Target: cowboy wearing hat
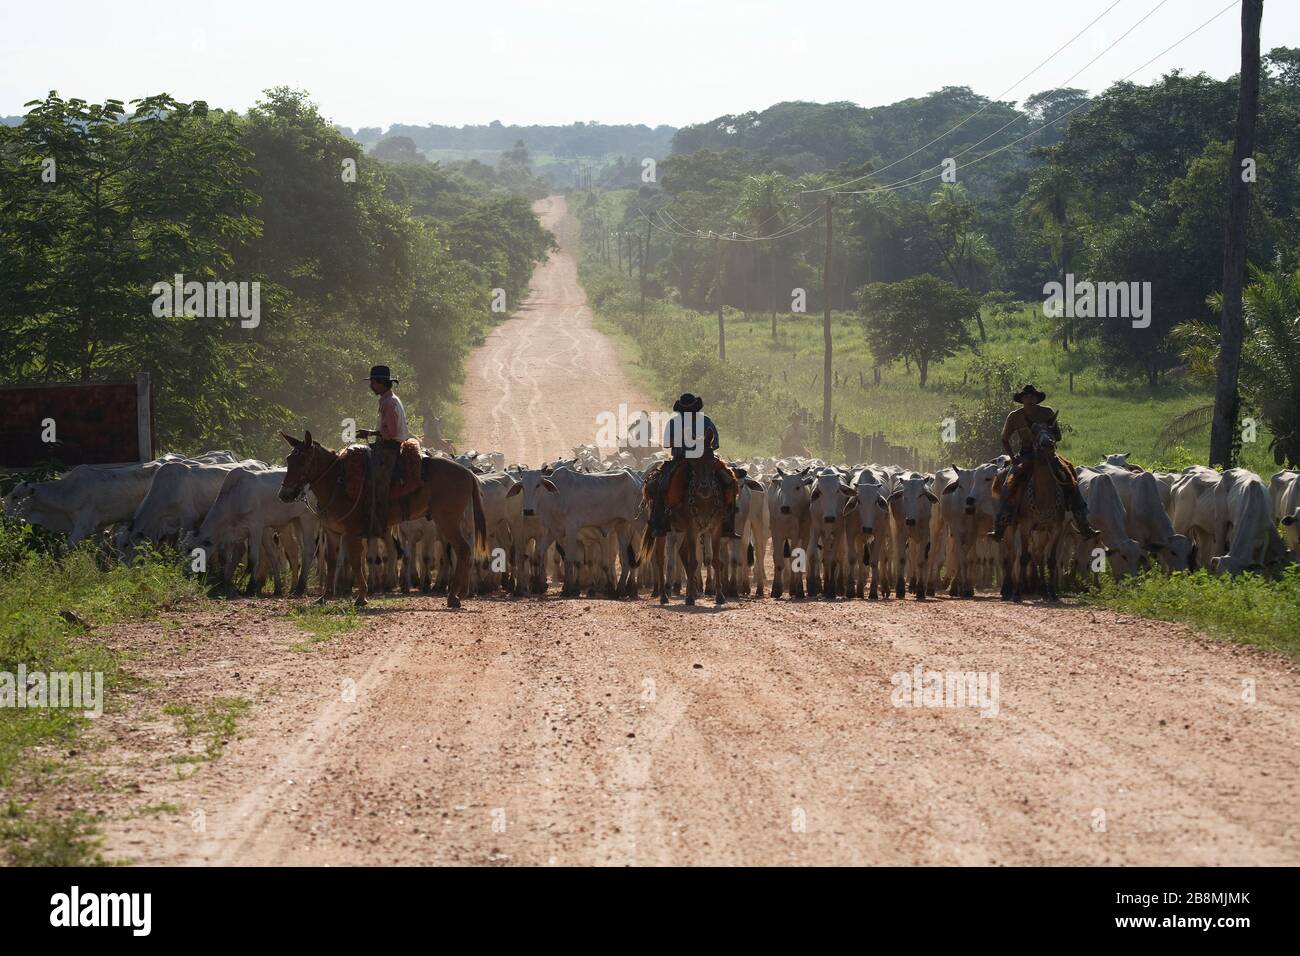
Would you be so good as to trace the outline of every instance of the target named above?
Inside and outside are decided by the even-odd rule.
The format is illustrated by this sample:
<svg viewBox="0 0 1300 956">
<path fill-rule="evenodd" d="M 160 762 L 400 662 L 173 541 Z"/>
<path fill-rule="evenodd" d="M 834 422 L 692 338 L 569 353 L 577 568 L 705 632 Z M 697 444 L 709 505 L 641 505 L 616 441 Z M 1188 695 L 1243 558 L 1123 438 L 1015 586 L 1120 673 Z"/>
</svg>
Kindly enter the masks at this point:
<svg viewBox="0 0 1300 956">
<path fill-rule="evenodd" d="M 378 428 L 374 430 L 359 429 L 356 433 L 358 438 L 377 437 L 372 446 L 371 493 L 371 531 L 379 534 L 386 526 L 389 488 L 396 477 L 400 462 L 400 443 L 411 438 L 403 404 L 393 390 L 399 380 L 392 378 L 388 365 L 375 365 L 370 370 L 369 387 L 379 398 Z"/>
<path fill-rule="evenodd" d="M 1032 384 L 1027 384 L 1011 397 L 1022 406 L 1008 414 L 1001 435 L 1003 451 L 1012 459 L 1012 469 L 1003 486 L 991 536 L 995 541 L 1001 541 L 1033 463 L 1035 455 L 1033 425 L 1048 425 L 1054 440 L 1060 441 L 1060 429 L 1056 422 L 1057 412 L 1042 403 L 1047 395 Z M 1088 524 L 1088 509 L 1080 491 L 1073 465 L 1058 454 L 1052 462 L 1053 472 L 1064 493 L 1067 508 L 1073 513 L 1079 533 L 1086 539 L 1099 533 Z M 1019 439 L 1020 455 L 1015 454 L 1011 442 L 1013 435 Z"/>
<path fill-rule="evenodd" d="M 663 447 L 671 450 L 671 459 L 660 464 L 654 486 L 654 503 L 650 523 L 656 537 L 666 535 L 669 529 L 668 509 L 679 504 L 684 496 L 688 470 L 682 466 L 689 449 L 696 452 L 690 457 L 698 457 L 701 453 L 710 456 L 724 495 L 723 537 L 740 538 L 740 533 L 735 530 L 735 501 L 739 483 L 724 462 L 712 454 L 719 446 L 719 434 L 710 417 L 702 415 L 703 399 L 686 392 L 673 404 L 674 415 L 665 426 Z"/>
</svg>

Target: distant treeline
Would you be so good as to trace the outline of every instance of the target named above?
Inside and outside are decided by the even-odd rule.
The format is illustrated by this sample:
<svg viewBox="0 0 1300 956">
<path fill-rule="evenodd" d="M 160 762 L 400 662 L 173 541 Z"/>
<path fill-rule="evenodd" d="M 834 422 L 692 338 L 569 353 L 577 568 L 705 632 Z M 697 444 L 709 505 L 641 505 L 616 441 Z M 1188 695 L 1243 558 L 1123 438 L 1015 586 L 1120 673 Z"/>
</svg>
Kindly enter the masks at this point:
<svg viewBox="0 0 1300 956">
<path fill-rule="evenodd" d="M 148 371 L 158 387 L 158 440 L 165 451 L 220 447 L 265 457 L 282 453 L 277 431 L 310 428 L 326 443 L 338 444 L 342 418 L 353 417 L 362 428 L 373 418 L 375 404 L 364 383 L 371 363 L 392 365 L 412 418 L 439 412 L 452 397 L 466 353 L 492 323 L 494 290 L 502 290 L 509 309 L 522 297 L 532 268 L 553 242 L 532 213 L 529 200 L 494 183 L 441 168 L 379 163 L 331 126 L 301 92 L 278 87 L 243 116 L 160 95 L 132 103 L 66 100 L 53 93 L 33 105 L 20 124 L 0 127 L 0 352 L 0 380 L 21 383 L 126 379 Z M 260 314 L 254 326 L 204 307 L 159 316 L 154 286 L 178 276 L 191 283 L 259 283 Z"/>
<path fill-rule="evenodd" d="M 607 125 L 594 122 L 576 122 L 565 126 L 547 125 L 507 125 L 495 121 L 488 124 L 456 127 L 433 124 L 422 126 L 395 124 L 384 130 L 378 127 L 364 127 L 354 132 L 345 126 L 340 131 L 369 147 L 386 138 L 397 136 L 409 137 L 419 150 L 502 151 L 512 148 L 521 139 L 534 154 L 544 153 L 563 158 L 596 157 L 610 155 L 623 155 L 640 157 L 664 157 L 671 151 L 675 128 L 663 125 L 652 128 L 643 124 Z"/>
</svg>

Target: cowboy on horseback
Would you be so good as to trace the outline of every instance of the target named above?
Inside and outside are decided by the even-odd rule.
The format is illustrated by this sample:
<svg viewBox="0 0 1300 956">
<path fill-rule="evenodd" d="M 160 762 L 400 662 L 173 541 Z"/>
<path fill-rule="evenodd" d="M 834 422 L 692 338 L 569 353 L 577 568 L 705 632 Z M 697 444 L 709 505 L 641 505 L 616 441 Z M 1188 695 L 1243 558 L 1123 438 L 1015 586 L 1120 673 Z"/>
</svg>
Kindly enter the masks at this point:
<svg viewBox="0 0 1300 956">
<path fill-rule="evenodd" d="M 711 418 L 702 415 L 703 399 L 685 392 L 673 405 L 674 415 L 665 426 L 663 447 L 671 450 L 671 458 L 660 465 L 651 487 L 654 499 L 650 525 L 655 537 L 662 537 L 669 532 L 669 511 L 684 501 L 689 471 L 684 459 L 705 456 L 709 458 L 723 493 L 724 503 L 722 527 L 722 537 L 741 538 L 740 533 L 735 530 L 735 503 L 738 491 L 738 481 L 724 462 L 712 453 L 719 447 L 719 433 Z"/>
<path fill-rule="evenodd" d="M 378 427 L 374 430 L 359 429 L 356 433 L 358 438 L 377 437 L 371 448 L 371 530 L 380 533 L 385 529 L 390 486 L 399 476 L 401 443 L 411 438 L 403 404 L 393 390 L 399 381 L 392 378 L 389 366 L 377 365 L 370 369 L 369 388 L 379 399 Z"/>
<path fill-rule="evenodd" d="M 1046 428 L 1053 439 L 1060 441 L 1060 428 L 1056 421 L 1058 412 L 1042 404 L 1047 395 L 1032 384 L 1027 384 L 1011 397 L 1022 406 L 1008 414 L 1001 436 L 1001 443 L 1006 454 L 1012 458 L 1011 471 L 1002 487 L 993 530 L 989 536 L 1000 542 L 1010 522 L 1023 488 L 1027 484 L 1035 459 L 1034 426 Z M 1087 540 L 1099 533 L 1089 525 L 1087 505 L 1081 494 L 1073 465 L 1057 453 L 1050 462 L 1053 474 L 1061 488 L 1067 509 L 1073 513 L 1079 533 Z M 1019 439 L 1020 451 L 1018 457 L 1013 450 L 1011 440 L 1013 436 Z"/>
</svg>

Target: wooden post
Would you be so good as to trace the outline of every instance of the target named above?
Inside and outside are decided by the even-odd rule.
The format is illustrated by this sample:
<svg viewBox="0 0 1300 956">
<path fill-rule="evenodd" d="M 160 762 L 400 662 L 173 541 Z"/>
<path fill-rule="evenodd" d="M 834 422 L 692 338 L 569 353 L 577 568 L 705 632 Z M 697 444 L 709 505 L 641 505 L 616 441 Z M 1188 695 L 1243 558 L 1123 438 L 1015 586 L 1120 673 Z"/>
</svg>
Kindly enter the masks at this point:
<svg viewBox="0 0 1300 956">
<path fill-rule="evenodd" d="M 136 378 L 137 398 L 137 436 L 139 461 L 143 463 L 153 460 L 153 417 L 151 379 L 149 373 L 139 373 Z"/>
<path fill-rule="evenodd" d="M 641 268 L 640 295 L 640 319 L 644 323 L 645 313 L 646 287 L 646 279 L 651 238 L 650 231 L 650 222 L 647 218 L 646 227 L 646 231 L 642 255 Z"/>
<path fill-rule="evenodd" d="M 1209 464 L 1228 468 L 1234 465 L 1238 406 L 1238 385 L 1243 332 L 1242 298 L 1246 275 L 1249 186 L 1244 177 L 1243 162 L 1254 157 L 1259 87 L 1260 34 L 1263 0 L 1241 0 L 1241 65 L 1234 151 L 1229 172 L 1228 212 L 1225 239 L 1220 348 L 1217 361 L 1215 398 L 1210 447 Z"/>
<path fill-rule="evenodd" d="M 715 234 L 715 256 L 716 266 L 714 291 L 716 299 L 719 343 L 719 361 L 726 362 L 725 324 L 723 308 L 723 294 L 721 278 L 721 254 L 720 235 Z"/>
<path fill-rule="evenodd" d="M 832 244 L 832 197 L 829 193 L 826 198 L 826 239 L 822 280 L 824 315 L 823 327 L 824 345 L 823 390 L 823 416 L 822 439 L 823 453 L 829 457 L 832 444 L 831 417 L 832 388 L 831 383 L 833 346 L 832 342 L 830 285 L 831 279 Z"/>
</svg>

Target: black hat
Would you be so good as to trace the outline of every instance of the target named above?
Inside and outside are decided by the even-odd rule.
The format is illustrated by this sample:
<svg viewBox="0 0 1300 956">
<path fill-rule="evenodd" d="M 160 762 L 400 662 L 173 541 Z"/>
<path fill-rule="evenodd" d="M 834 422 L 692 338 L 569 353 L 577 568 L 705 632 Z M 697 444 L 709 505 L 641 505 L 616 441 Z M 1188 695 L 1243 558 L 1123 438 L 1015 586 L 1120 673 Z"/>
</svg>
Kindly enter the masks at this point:
<svg viewBox="0 0 1300 956">
<path fill-rule="evenodd" d="M 370 373 L 369 380 L 378 380 L 386 382 L 390 385 L 397 385 L 399 381 L 390 377 L 390 368 L 385 365 L 376 365 L 371 368 Z"/>
<path fill-rule="evenodd" d="M 1038 389 L 1032 384 L 1025 384 L 1020 391 L 1016 393 L 1012 396 L 1014 401 L 1019 402 L 1023 402 L 1024 398 L 1029 395 L 1034 396 L 1036 401 L 1040 403 L 1046 398 L 1046 394 Z"/>
<path fill-rule="evenodd" d="M 683 413 L 693 413 L 700 412 L 703 407 L 703 402 L 701 398 L 688 392 L 682 394 L 674 404 L 673 411 Z"/>
</svg>

